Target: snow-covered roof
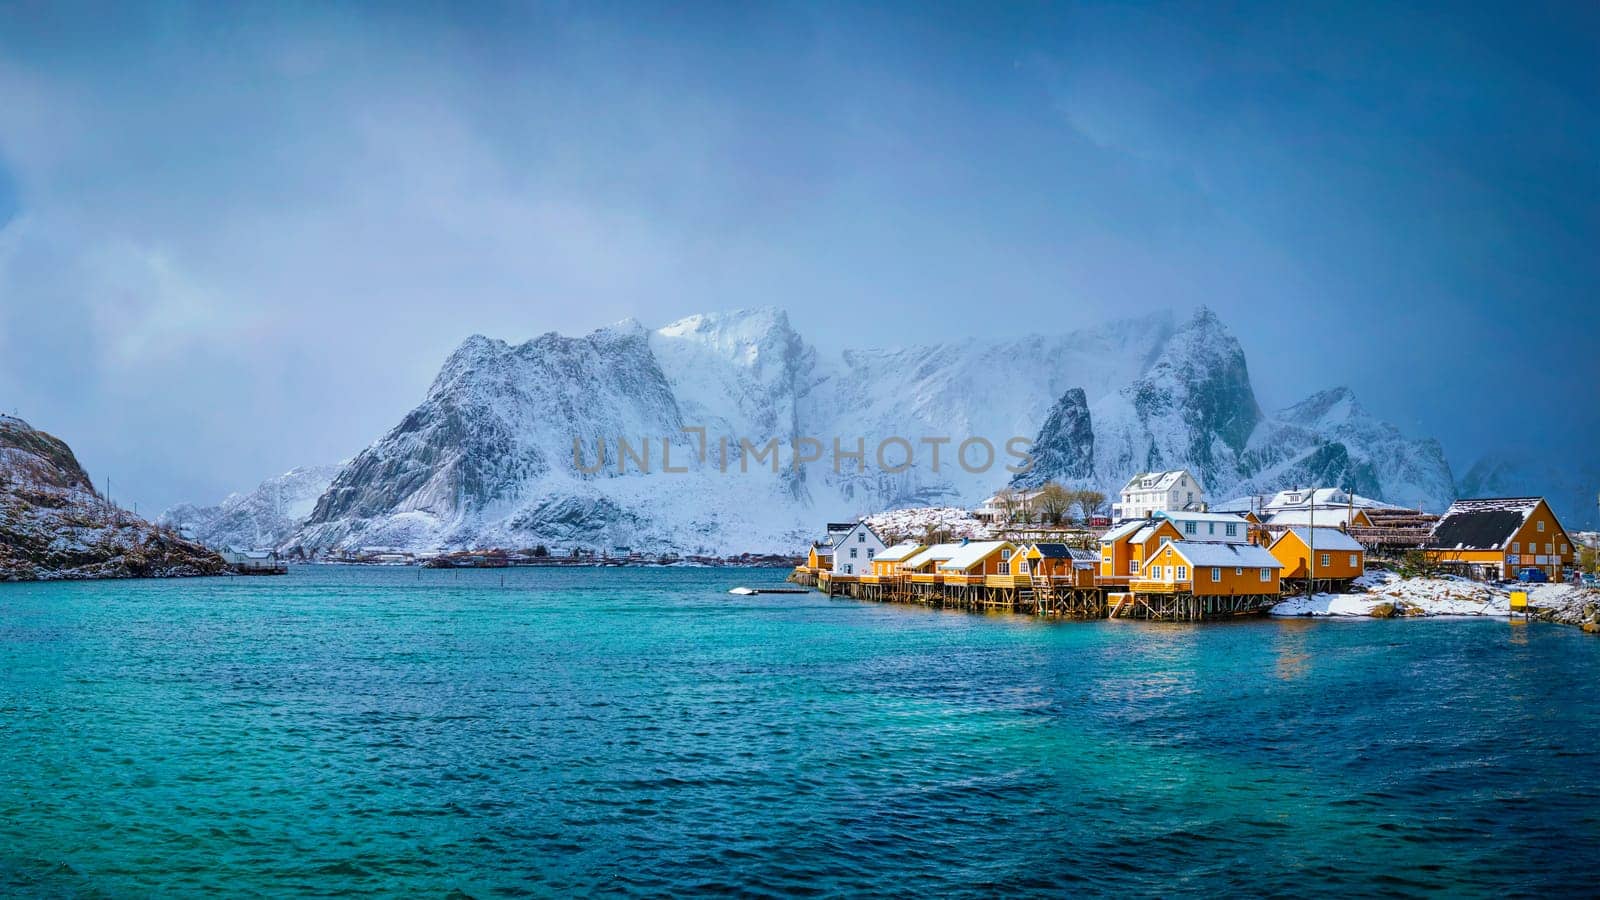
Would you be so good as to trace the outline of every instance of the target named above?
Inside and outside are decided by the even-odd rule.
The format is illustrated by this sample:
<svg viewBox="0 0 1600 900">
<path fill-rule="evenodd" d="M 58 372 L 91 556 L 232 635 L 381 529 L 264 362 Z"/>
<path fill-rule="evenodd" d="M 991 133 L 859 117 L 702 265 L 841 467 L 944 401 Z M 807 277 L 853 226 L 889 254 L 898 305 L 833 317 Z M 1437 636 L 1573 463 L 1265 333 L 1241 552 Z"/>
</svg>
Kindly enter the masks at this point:
<svg viewBox="0 0 1600 900">
<path fill-rule="evenodd" d="M 836 539 L 832 540 L 833 546 L 839 546 L 846 542 L 850 535 L 859 530 L 864 530 L 880 543 L 884 543 L 874 530 L 864 521 L 860 521 L 838 535 Z M 834 537 L 830 529 L 830 538 Z"/>
<path fill-rule="evenodd" d="M 1134 519 L 1118 525 L 1103 535 L 1100 540 L 1104 542 L 1116 542 L 1136 532 L 1148 524 L 1146 519 Z"/>
<path fill-rule="evenodd" d="M 1543 501 L 1540 497 L 1522 497 L 1518 498 L 1489 498 L 1456 500 L 1434 526 L 1429 546 L 1444 549 L 1465 549 L 1500 550 L 1520 529 Z"/>
<path fill-rule="evenodd" d="M 1241 513 L 1251 511 L 1269 514 L 1294 509 L 1307 509 L 1315 507 L 1319 510 L 1350 507 L 1371 509 L 1398 508 L 1378 500 L 1349 493 L 1339 488 L 1306 488 L 1243 496 L 1212 504 L 1212 511 Z"/>
<path fill-rule="evenodd" d="M 1131 491 L 1145 491 L 1168 490 L 1183 476 L 1189 474 L 1186 469 L 1181 469 L 1162 472 L 1148 472 L 1135 474 L 1126 484 L 1122 490 L 1126 492 Z M 1198 479 L 1190 478 L 1198 485 Z"/>
<path fill-rule="evenodd" d="M 949 559 L 963 546 L 958 543 L 943 543 L 930 546 L 908 558 L 902 564 L 903 568 L 918 568 L 930 562 L 941 562 Z"/>
<path fill-rule="evenodd" d="M 1270 568 L 1283 568 L 1282 564 L 1266 549 L 1256 545 L 1181 541 L 1174 541 L 1169 544 L 1193 566 L 1224 566 Z"/>
<path fill-rule="evenodd" d="M 1158 511 L 1152 515 L 1156 518 L 1163 518 L 1180 521 L 1216 522 L 1230 524 L 1238 524 L 1246 521 L 1241 515 L 1232 513 L 1178 511 Z"/>
<path fill-rule="evenodd" d="M 1303 526 L 1320 528 L 1327 526 L 1349 525 L 1355 516 L 1350 509 L 1343 507 L 1334 508 L 1302 509 L 1289 510 L 1274 513 L 1266 520 L 1268 524 L 1282 526 Z M 1358 507 L 1355 512 L 1365 511 Z"/>
<path fill-rule="evenodd" d="M 1313 528 L 1295 527 L 1288 529 L 1274 541 L 1274 545 L 1288 535 L 1292 534 L 1309 547 L 1314 546 L 1317 550 L 1338 551 L 1361 551 L 1365 549 L 1361 544 L 1340 529 L 1319 527 Z"/>
<path fill-rule="evenodd" d="M 924 545 L 914 542 L 904 542 L 893 546 L 886 549 L 875 557 L 875 561 L 894 562 L 900 562 L 924 550 Z"/>
<path fill-rule="evenodd" d="M 936 567 L 940 569 L 966 571 L 1003 547 L 1010 546 L 1008 541 L 977 541 L 960 545 L 955 553 Z"/>
</svg>

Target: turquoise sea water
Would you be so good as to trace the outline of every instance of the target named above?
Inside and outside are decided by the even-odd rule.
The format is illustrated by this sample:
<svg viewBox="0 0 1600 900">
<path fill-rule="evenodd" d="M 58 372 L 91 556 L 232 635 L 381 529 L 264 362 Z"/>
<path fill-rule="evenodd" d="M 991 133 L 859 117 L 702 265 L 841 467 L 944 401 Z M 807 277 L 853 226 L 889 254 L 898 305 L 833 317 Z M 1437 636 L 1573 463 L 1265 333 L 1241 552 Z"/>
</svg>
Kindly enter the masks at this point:
<svg viewBox="0 0 1600 900">
<path fill-rule="evenodd" d="M 1045 622 L 789 595 L 730 597 L 729 586 L 777 583 L 782 573 L 731 570 L 433 571 L 308 567 L 281 578 L 0 586 L 0 893 L 101 896 L 379 892 L 404 895 L 747 892 L 756 894 L 1227 893 L 1591 893 L 1600 881 L 1600 641 L 1566 627 L 1469 620 L 1316 622 L 1267 620 L 1204 626 Z"/>
</svg>

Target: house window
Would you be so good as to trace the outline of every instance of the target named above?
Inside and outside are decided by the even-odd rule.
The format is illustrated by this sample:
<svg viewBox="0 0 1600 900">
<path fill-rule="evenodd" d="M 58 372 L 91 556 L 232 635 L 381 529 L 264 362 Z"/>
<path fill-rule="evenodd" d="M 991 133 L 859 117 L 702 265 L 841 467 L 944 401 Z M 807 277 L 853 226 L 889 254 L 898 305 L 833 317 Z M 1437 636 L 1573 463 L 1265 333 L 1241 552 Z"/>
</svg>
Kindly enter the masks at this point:
<svg viewBox="0 0 1600 900">
<path fill-rule="evenodd" d="M 1536 528 L 1538 532 L 1543 533 L 1545 530 L 1545 522 L 1541 520 L 1536 522 Z"/>
<path fill-rule="evenodd" d="M 857 558 L 858 554 L 857 548 L 850 548 L 850 556 L 852 559 Z"/>
<path fill-rule="evenodd" d="M 1211 581 L 1214 583 L 1220 583 L 1222 579 L 1222 569 L 1219 567 L 1211 567 Z"/>
<path fill-rule="evenodd" d="M 1561 553 L 1566 555 L 1569 551 L 1569 546 L 1565 543 L 1561 543 Z"/>
<path fill-rule="evenodd" d="M 850 564 L 846 564 L 844 567 L 844 574 L 853 574 L 853 566 Z"/>
<path fill-rule="evenodd" d="M 1012 551 L 1010 548 L 1002 548 L 1000 551 L 1000 558 L 1003 560 L 1007 560 L 1011 557 Z"/>
<path fill-rule="evenodd" d="M 1215 535 L 1215 522 L 1208 522 L 1208 534 Z"/>
<path fill-rule="evenodd" d="M 1271 569 L 1266 567 L 1260 568 L 1260 580 L 1263 582 L 1270 582 L 1271 578 L 1270 575 Z"/>
<path fill-rule="evenodd" d="M 1353 568 L 1359 567 L 1358 554 L 1353 553 L 1349 555 L 1349 566 Z"/>
<path fill-rule="evenodd" d="M 1331 565 L 1331 554 L 1321 554 L 1320 566 L 1327 567 Z"/>
<path fill-rule="evenodd" d="M 998 566 L 998 574 L 1003 575 L 1007 575 L 1011 574 L 1010 569 L 1010 563 L 1003 561 Z"/>
<path fill-rule="evenodd" d="M 1151 577 L 1156 580 L 1160 580 L 1163 578 L 1164 566 L 1156 565 L 1151 567 Z"/>
<path fill-rule="evenodd" d="M 1021 574 L 1030 574 L 1030 563 L 1026 560 L 1024 560 L 1019 563 L 1019 570 Z"/>
<path fill-rule="evenodd" d="M 865 539 L 865 532 L 858 532 L 858 543 L 864 543 Z"/>
<path fill-rule="evenodd" d="M 1554 554 L 1553 543 L 1548 542 L 1545 545 L 1547 555 L 1548 554 Z"/>
<path fill-rule="evenodd" d="M 1225 532 L 1226 536 L 1232 537 L 1237 535 L 1237 524 L 1233 523 L 1227 523 L 1225 526 Z"/>
<path fill-rule="evenodd" d="M 1520 554 L 1520 542 L 1513 541 L 1511 545 L 1511 552 L 1514 554 Z"/>
<path fill-rule="evenodd" d="M 1177 566 L 1176 571 L 1175 580 L 1179 582 L 1188 580 L 1188 571 L 1186 566 Z"/>
<path fill-rule="evenodd" d="M 1235 575 L 1237 576 L 1242 575 L 1243 567 L 1235 567 Z"/>
<path fill-rule="evenodd" d="M 867 558 L 870 559 L 874 558 L 875 554 L 875 548 L 867 548 Z"/>
<path fill-rule="evenodd" d="M 1185 522 L 1185 532 L 1188 534 L 1197 534 L 1197 523 L 1193 521 Z"/>
<path fill-rule="evenodd" d="M 1129 574 L 1134 575 L 1138 574 L 1138 562 L 1134 560 L 1130 560 L 1129 565 Z"/>
</svg>

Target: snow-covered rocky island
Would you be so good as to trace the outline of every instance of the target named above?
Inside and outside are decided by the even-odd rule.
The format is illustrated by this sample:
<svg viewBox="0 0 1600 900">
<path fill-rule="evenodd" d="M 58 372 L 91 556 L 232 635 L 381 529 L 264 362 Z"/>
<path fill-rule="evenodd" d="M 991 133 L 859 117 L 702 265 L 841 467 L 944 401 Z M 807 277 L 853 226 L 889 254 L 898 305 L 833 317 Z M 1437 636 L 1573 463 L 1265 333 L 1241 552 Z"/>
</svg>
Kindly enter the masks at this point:
<svg viewBox="0 0 1600 900">
<path fill-rule="evenodd" d="M 63 441 L 16 418 L 0 414 L 0 581 L 18 581 L 206 575 L 223 573 L 226 564 L 215 552 L 110 504 L 95 489 L 70 448 Z"/>
</svg>

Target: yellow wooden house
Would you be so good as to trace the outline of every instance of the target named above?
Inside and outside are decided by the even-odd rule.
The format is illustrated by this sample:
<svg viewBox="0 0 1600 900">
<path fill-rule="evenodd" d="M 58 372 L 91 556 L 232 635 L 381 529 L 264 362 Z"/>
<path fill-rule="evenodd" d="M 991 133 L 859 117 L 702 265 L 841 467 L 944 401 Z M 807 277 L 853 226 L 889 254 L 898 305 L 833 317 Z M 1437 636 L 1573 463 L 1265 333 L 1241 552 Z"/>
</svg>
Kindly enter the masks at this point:
<svg viewBox="0 0 1600 900">
<path fill-rule="evenodd" d="M 1176 541 L 1165 541 L 1151 555 L 1128 588 L 1135 593 L 1177 593 L 1221 597 L 1276 595 L 1281 593 L 1281 573 L 1284 566 L 1268 550 L 1257 545 Z"/>
<path fill-rule="evenodd" d="M 893 577 L 899 574 L 904 563 L 926 549 L 925 545 L 914 542 L 903 542 L 890 547 L 873 557 L 869 578 L 876 580 Z"/>
<path fill-rule="evenodd" d="M 937 570 L 941 576 L 944 584 L 983 584 L 988 576 L 1012 576 L 1017 546 L 1009 541 L 997 541 L 970 541 L 957 546 L 957 551 L 947 559 L 937 564 Z"/>
<path fill-rule="evenodd" d="M 1573 565 L 1576 551 L 1572 541 L 1544 499 L 1536 497 L 1457 500 L 1435 525 L 1424 552 L 1433 563 L 1467 576 L 1492 580 L 1515 578 L 1525 569 L 1537 569 L 1553 582 L 1562 580 L 1566 569 Z"/>
<path fill-rule="evenodd" d="M 1300 528 L 1294 527 L 1283 531 L 1269 547 L 1269 551 L 1284 567 L 1283 578 L 1301 580 L 1313 578 L 1319 581 L 1336 581 L 1347 582 L 1363 575 L 1365 563 L 1365 547 L 1337 527 Z"/>
<path fill-rule="evenodd" d="M 1109 585 L 1121 585 L 1138 576 L 1145 562 L 1160 546 L 1163 541 L 1181 541 L 1183 535 L 1171 521 L 1162 520 L 1137 520 L 1120 525 L 1101 537 L 1100 545 L 1099 582 Z"/>
</svg>

